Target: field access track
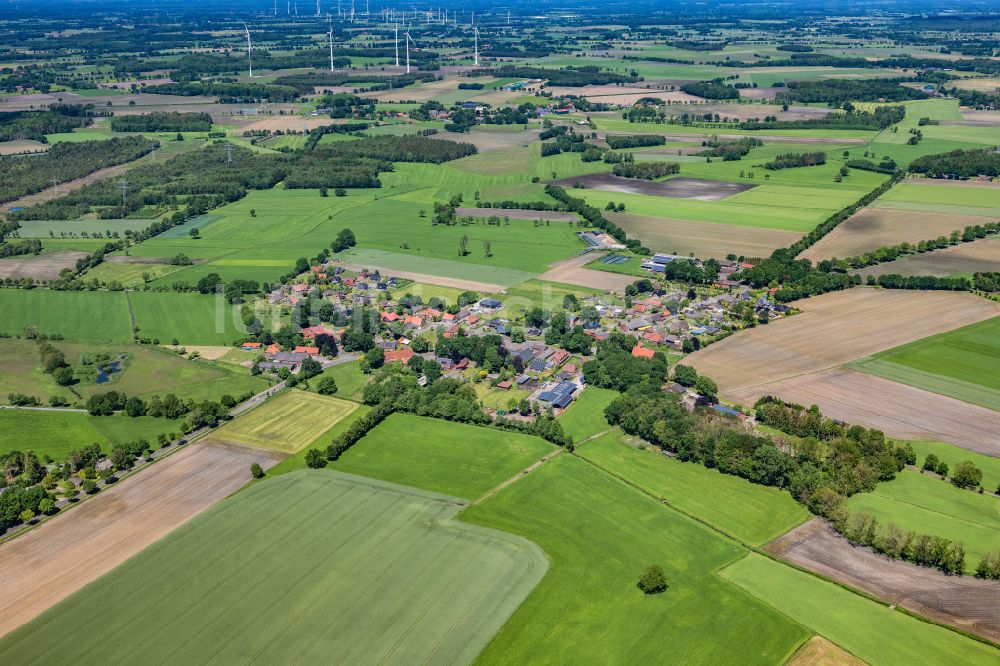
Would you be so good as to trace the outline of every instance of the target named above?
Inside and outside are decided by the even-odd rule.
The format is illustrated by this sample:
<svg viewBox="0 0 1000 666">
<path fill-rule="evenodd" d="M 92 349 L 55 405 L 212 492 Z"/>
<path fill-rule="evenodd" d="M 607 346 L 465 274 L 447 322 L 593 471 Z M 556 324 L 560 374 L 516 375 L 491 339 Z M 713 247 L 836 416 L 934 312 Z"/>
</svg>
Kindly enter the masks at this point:
<svg viewBox="0 0 1000 666">
<path fill-rule="evenodd" d="M 40 618 L 0 641 L 1 663 L 46 664 L 74 661 L 109 663 L 181 663 L 465 664 L 473 660 L 544 575 L 548 564 L 542 551 L 524 538 L 452 520 L 463 503 L 455 498 L 326 470 L 306 470 L 265 480 L 228 499 L 138 555 Z"/>
<path fill-rule="evenodd" d="M 120 564 L 247 483 L 251 479 L 250 464 L 258 461 L 266 469 L 283 457 L 271 452 L 235 446 L 195 443 L 115 485 L 24 535 L 0 545 L 0 586 L 4 591 L 0 604 L 0 636 L 4 636 Z M 87 602 L 92 610 L 108 601 L 96 598 Z"/>
<path fill-rule="evenodd" d="M 817 518 L 787 533 L 766 546 L 769 552 L 838 582 L 852 586 L 887 601 L 938 621 L 995 641 L 1000 641 L 1000 582 L 979 580 L 968 576 L 948 576 L 936 570 L 877 555 L 868 549 L 853 547 L 823 521 Z"/>
</svg>

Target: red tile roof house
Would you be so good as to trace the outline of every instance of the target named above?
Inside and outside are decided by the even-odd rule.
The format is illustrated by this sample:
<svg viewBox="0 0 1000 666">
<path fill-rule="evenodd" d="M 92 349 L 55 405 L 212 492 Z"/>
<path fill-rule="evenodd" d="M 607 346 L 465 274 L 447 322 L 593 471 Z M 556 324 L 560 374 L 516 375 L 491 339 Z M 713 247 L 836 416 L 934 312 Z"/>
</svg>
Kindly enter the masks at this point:
<svg viewBox="0 0 1000 666">
<path fill-rule="evenodd" d="M 564 350 L 559 350 L 554 353 L 551 356 L 548 360 L 553 366 L 557 366 L 564 362 L 569 356 L 568 352 Z"/>
<path fill-rule="evenodd" d="M 511 381 L 507 380 L 499 382 L 496 386 L 497 388 L 503 390 L 509 390 L 512 385 Z"/>
<path fill-rule="evenodd" d="M 393 322 L 399 319 L 399 315 L 394 312 L 381 312 L 380 316 L 383 322 Z"/>
<path fill-rule="evenodd" d="M 309 290 L 309 285 L 304 283 L 298 283 L 292 286 L 292 293 L 300 293 L 305 292 Z"/>
<path fill-rule="evenodd" d="M 305 339 L 312 340 L 319 335 L 332 335 L 333 332 L 321 325 L 304 328 L 301 330 L 301 334 Z"/>
<path fill-rule="evenodd" d="M 431 308 L 426 308 L 418 313 L 421 317 L 426 317 L 431 319 L 436 320 L 440 319 L 442 315 L 441 311 Z"/>
<path fill-rule="evenodd" d="M 413 316 L 407 316 L 404 317 L 403 321 L 405 326 L 417 328 L 423 325 L 423 321 L 421 317 Z"/>
<path fill-rule="evenodd" d="M 271 355 L 280 352 L 280 347 L 277 343 L 273 343 L 267 347 L 266 347 L 264 351 L 265 355 Z"/>
<path fill-rule="evenodd" d="M 263 345 L 259 342 L 242 342 L 242 349 L 246 351 L 253 351 L 260 350 Z"/>
<path fill-rule="evenodd" d="M 648 331 L 643 334 L 643 340 L 645 340 L 655 344 L 660 344 L 664 342 L 664 337 L 659 333 L 655 331 Z"/>
<path fill-rule="evenodd" d="M 456 315 L 451 313 L 446 313 L 442 316 L 442 320 L 447 323 L 451 323 L 452 322 L 456 319 Z"/>
<path fill-rule="evenodd" d="M 631 351 L 632 356 L 639 358 L 652 359 L 654 355 L 654 350 L 643 347 L 641 345 L 637 344 Z"/>
<path fill-rule="evenodd" d="M 312 355 L 319 354 L 319 348 L 314 346 L 294 346 L 294 352 L 299 353 L 304 353 Z"/>
<path fill-rule="evenodd" d="M 402 349 L 393 351 L 385 352 L 384 357 L 384 363 L 397 362 L 407 363 L 415 354 L 411 348 L 407 347 Z"/>
</svg>

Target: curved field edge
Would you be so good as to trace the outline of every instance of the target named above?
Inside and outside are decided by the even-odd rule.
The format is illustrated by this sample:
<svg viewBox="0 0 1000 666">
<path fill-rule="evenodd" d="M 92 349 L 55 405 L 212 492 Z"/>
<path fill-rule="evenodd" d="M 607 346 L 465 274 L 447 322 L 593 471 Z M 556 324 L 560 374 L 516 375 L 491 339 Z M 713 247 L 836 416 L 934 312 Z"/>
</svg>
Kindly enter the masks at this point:
<svg viewBox="0 0 1000 666">
<path fill-rule="evenodd" d="M 0 659 L 9 663 L 48 663 L 66 656 L 142 662 L 151 659 L 179 662 L 320 659 L 327 662 L 365 663 L 470 662 L 543 577 L 549 564 L 543 552 L 528 540 L 485 527 L 464 524 L 452 519 L 463 503 L 456 498 L 327 470 L 308 470 L 259 483 L 227 499 L 0 641 Z"/>
<path fill-rule="evenodd" d="M 922 620 L 871 600 L 838 585 L 756 553 L 751 553 L 718 572 L 721 577 L 737 585 L 773 608 L 791 617 L 873 666 L 906 663 L 924 663 L 975 664 L 1000 663 L 1000 652 L 990 645 L 973 640 L 951 630 Z"/>
</svg>

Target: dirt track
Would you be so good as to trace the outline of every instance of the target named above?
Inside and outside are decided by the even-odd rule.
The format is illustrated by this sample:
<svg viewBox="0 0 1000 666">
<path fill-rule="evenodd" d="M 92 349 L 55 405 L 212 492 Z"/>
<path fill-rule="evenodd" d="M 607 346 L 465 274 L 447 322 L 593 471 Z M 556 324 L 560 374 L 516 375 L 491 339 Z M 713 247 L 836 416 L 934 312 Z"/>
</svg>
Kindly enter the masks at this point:
<svg viewBox="0 0 1000 666">
<path fill-rule="evenodd" d="M 635 276 L 585 268 L 584 266 L 601 256 L 593 253 L 583 254 L 552 264 L 549 270 L 539 275 L 537 279 L 604 290 L 623 291 L 625 287 L 639 279 Z"/>
<path fill-rule="evenodd" d="M 102 575 L 241 487 L 250 480 L 249 464 L 257 461 L 266 469 L 277 463 L 282 456 L 273 452 L 242 447 L 197 443 L 168 457 L 22 536 L 0 545 L 0 586 L 4 591 L 0 604 L 0 636 L 5 635 Z"/>
<path fill-rule="evenodd" d="M 903 607 L 935 620 L 996 641 L 1000 641 L 1000 582 L 978 580 L 971 577 L 948 576 L 936 570 L 882 557 L 865 548 L 855 548 L 820 519 L 814 519 L 765 546 L 768 551 L 824 576 L 865 591 L 893 604 Z"/>
<path fill-rule="evenodd" d="M 715 379 L 724 393 L 753 388 L 781 380 L 834 368 L 848 362 L 925 337 L 1000 315 L 1000 304 L 965 293 L 892 290 L 856 288 L 794 302 L 802 313 L 768 324 L 740 332 L 688 357 L 688 361 L 699 371 Z"/>
<path fill-rule="evenodd" d="M 1000 458 L 1000 415 L 995 411 L 900 383 L 844 368 L 835 369 L 793 377 L 745 389 L 726 391 L 725 396 L 743 405 L 751 405 L 762 395 L 774 395 L 798 404 L 807 405 L 818 404 L 826 416 L 881 430 L 893 438 L 923 441 L 945 441 L 965 449 Z"/>
</svg>

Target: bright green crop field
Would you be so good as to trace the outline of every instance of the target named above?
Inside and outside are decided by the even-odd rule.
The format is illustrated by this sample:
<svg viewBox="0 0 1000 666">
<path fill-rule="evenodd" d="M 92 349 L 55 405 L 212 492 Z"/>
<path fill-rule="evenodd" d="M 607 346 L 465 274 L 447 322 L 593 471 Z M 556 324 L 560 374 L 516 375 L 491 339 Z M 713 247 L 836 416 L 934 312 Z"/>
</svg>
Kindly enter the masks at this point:
<svg viewBox="0 0 1000 666">
<path fill-rule="evenodd" d="M 124 292 L 88 291 L 54 291 L 39 289 L 27 290 L 1 289 L 0 294 L 0 332 L 12 335 L 21 335 L 26 327 L 33 326 L 40 332 L 48 335 L 59 334 L 69 339 L 122 341 L 131 340 L 131 328 L 126 300 Z"/>
<path fill-rule="evenodd" d="M 97 443 L 105 453 L 109 452 L 112 445 L 142 438 L 150 442 L 153 448 L 157 448 L 157 434 L 179 432 L 180 421 L 145 416 L 133 418 L 123 415 L 103 416 L 95 417 L 83 412 L 0 409 L 0 455 L 14 450 L 33 451 L 41 458 L 48 456 L 57 461 L 63 460 L 70 450 Z"/>
<path fill-rule="evenodd" d="M 810 518 L 809 512 L 786 492 L 775 488 L 756 485 L 738 477 L 724 474 L 696 463 L 685 463 L 664 455 L 654 448 L 643 451 L 625 442 L 623 433 L 617 429 L 580 447 L 579 454 L 596 465 L 658 497 L 662 497 L 673 506 L 747 543 L 760 545 L 777 537 Z"/>
<path fill-rule="evenodd" d="M 958 329 L 921 339 L 851 363 L 848 367 L 992 409 L 1000 411 L 1000 316 Z"/>
<path fill-rule="evenodd" d="M 532 539 L 546 551 L 551 563 L 550 571 L 479 658 L 479 663 L 706 663 L 781 664 L 810 634 L 799 625 L 723 581 L 715 571 L 745 554 L 741 547 L 575 457 L 563 454 L 551 460 L 495 496 L 462 512 L 462 520 L 511 532 Z M 640 573 L 653 562 L 663 566 L 670 589 L 660 595 L 645 596 L 635 585 Z M 717 627 L 726 626 L 726 640 L 717 640 Z"/>
<path fill-rule="evenodd" d="M 231 345 L 246 334 L 240 315 L 240 308 L 229 304 L 222 294 L 206 295 L 195 292 L 170 292 L 141 291 L 128 293 L 140 336 L 160 339 L 160 344 L 170 344 L 175 338 L 183 345 Z"/>
<path fill-rule="evenodd" d="M 987 187 L 978 187 L 974 185 L 929 181 L 925 183 L 919 182 L 906 182 L 898 184 L 880 197 L 873 205 L 874 207 L 925 212 L 939 212 L 960 215 L 995 217 L 1000 216 L 1000 189 Z"/>
<path fill-rule="evenodd" d="M 874 492 L 854 495 L 846 503 L 852 512 L 864 512 L 875 516 L 881 524 L 894 523 L 906 530 L 939 536 L 964 543 L 966 550 L 965 568 L 969 572 L 973 572 L 983 555 L 1000 547 L 1000 500 L 994 497 L 956 488 L 946 481 L 911 470 L 904 470 L 895 480 L 879 484 Z"/>
<path fill-rule="evenodd" d="M 561 413 L 558 418 L 565 432 L 572 437 L 575 443 L 604 431 L 610 428 L 604 415 L 604 408 L 619 395 L 616 391 L 594 387 L 587 387 L 568 408 Z"/>
<path fill-rule="evenodd" d="M 922 465 L 927 455 L 933 453 L 953 470 L 956 464 L 962 461 L 972 461 L 983 473 L 983 479 L 982 484 L 984 488 L 995 491 L 1000 485 L 1000 458 L 985 455 L 963 449 L 953 445 L 941 442 L 910 442 L 917 456 L 917 466 Z"/>
<path fill-rule="evenodd" d="M 303 662 L 308 663 L 470 663 L 546 572 L 546 559 L 538 548 L 522 538 L 453 521 L 457 506 L 453 498 L 328 471 L 305 471 L 262 482 L 230 497 L 0 641 L 0 662 L 27 664 L 85 660 L 148 663 L 165 659 L 181 663 Z"/>
<path fill-rule="evenodd" d="M 476 499 L 544 456 L 555 451 L 554 447 L 538 437 L 405 414 L 393 414 L 369 433 L 338 460 L 330 464 L 331 469 L 364 475 L 469 499 Z"/>
<path fill-rule="evenodd" d="M 939 663 L 976 665 L 997 663 L 998 658 L 996 648 L 964 637 L 948 629 L 927 623 L 846 590 L 842 587 L 757 554 L 752 553 L 721 571 L 721 577 L 743 588 L 755 597 L 837 644 L 873 666 L 895 666 L 900 664 Z"/>
</svg>

